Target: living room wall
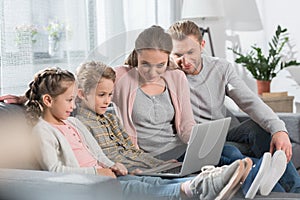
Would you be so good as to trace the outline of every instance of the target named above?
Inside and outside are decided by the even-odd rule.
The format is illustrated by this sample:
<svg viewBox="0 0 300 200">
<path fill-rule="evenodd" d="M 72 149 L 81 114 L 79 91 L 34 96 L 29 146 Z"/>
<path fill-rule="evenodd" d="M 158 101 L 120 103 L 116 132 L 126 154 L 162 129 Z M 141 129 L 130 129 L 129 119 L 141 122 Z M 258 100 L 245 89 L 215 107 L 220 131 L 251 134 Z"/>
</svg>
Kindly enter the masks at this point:
<svg viewBox="0 0 300 200">
<path fill-rule="evenodd" d="M 290 0 L 286 1 L 282 0 L 263 0 L 265 1 L 256 0 L 259 10 L 263 26 L 263 30 L 254 32 L 239 32 L 241 40 L 243 50 L 249 49 L 251 45 L 256 44 L 263 47 L 264 49 L 268 49 L 268 42 L 274 33 L 276 29 L 277 25 L 281 25 L 283 28 L 287 28 L 290 35 L 291 43 L 295 46 L 293 51 L 298 52 L 294 56 L 300 61 L 300 28 L 299 24 L 300 12 L 299 14 L 300 1 L 296 0 Z"/>
</svg>

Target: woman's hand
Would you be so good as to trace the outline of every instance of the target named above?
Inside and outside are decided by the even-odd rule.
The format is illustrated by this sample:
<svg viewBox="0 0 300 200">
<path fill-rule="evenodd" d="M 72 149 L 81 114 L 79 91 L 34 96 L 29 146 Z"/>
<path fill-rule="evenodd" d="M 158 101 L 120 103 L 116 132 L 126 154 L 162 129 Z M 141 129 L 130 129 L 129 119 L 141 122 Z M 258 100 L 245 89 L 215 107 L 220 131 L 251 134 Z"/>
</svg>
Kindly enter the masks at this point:
<svg viewBox="0 0 300 200">
<path fill-rule="evenodd" d="M 114 163 L 116 164 L 109 168 L 117 175 L 121 175 L 123 176 L 128 174 L 128 170 L 127 169 L 123 164 L 119 163 Z"/>
<path fill-rule="evenodd" d="M 108 176 L 113 178 L 117 178 L 116 177 L 115 173 L 110 169 L 108 168 L 97 168 L 97 174 L 103 176 Z"/>
<path fill-rule="evenodd" d="M 138 174 L 144 172 L 140 169 L 138 168 L 133 170 L 129 173 L 132 175 Z"/>
<path fill-rule="evenodd" d="M 27 100 L 25 96 L 18 96 L 7 94 L 9 95 L 0 96 L 0 103 L 2 100 L 2 102 L 10 104 L 24 104 Z"/>
</svg>

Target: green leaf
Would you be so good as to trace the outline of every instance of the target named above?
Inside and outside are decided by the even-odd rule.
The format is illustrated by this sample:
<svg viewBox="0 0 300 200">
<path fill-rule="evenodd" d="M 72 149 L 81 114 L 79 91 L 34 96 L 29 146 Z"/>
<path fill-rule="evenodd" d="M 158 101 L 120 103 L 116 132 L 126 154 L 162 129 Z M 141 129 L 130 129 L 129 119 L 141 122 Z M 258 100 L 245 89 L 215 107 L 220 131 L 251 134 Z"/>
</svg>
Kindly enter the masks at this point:
<svg viewBox="0 0 300 200">
<path fill-rule="evenodd" d="M 278 71 L 284 68 L 292 65 L 296 66 L 300 65 L 300 64 L 297 60 L 293 60 L 286 62 L 282 61 L 282 57 L 280 54 L 283 49 L 289 40 L 289 35 L 286 28 L 282 29 L 280 25 L 278 25 L 274 35 L 271 40 L 268 44 L 269 48 L 267 55 L 264 55 L 261 48 L 256 46 L 251 46 L 251 50 L 247 53 L 243 54 L 235 49 L 230 49 L 233 53 L 237 55 L 235 62 L 240 64 L 248 69 L 255 79 L 262 80 L 270 80 L 275 77 Z"/>
</svg>

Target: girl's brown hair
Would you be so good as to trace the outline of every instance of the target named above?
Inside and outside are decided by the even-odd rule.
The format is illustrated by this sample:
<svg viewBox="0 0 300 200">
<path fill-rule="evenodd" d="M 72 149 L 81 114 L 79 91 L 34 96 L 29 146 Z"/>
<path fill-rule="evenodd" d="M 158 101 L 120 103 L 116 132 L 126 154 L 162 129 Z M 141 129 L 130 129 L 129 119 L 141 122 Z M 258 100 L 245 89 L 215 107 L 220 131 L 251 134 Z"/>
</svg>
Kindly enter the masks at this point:
<svg viewBox="0 0 300 200">
<path fill-rule="evenodd" d="M 149 28 L 145 29 L 144 31 L 140 33 L 135 42 L 135 48 L 128 57 L 124 63 L 132 67 L 136 67 L 138 64 L 137 53 L 142 50 L 149 49 L 153 49 L 162 51 L 168 53 L 166 54 L 170 54 L 173 48 L 172 39 L 169 34 L 164 31 L 164 29 L 159 26 L 154 25 Z"/>
<path fill-rule="evenodd" d="M 85 94 L 89 93 L 91 89 L 95 88 L 101 79 L 101 78 L 105 78 L 111 80 L 115 83 L 116 76 L 115 72 L 112 68 L 101 62 L 92 61 L 81 64 L 78 68 L 76 74 L 78 81 L 79 88 L 83 90 Z"/>
<path fill-rule="evenodd" d="M 63 93 L 68 89 L 71 84 L 75 82 L 75 78 L 73 74 L 67 70 L 63 70 L 59 68 L 48 68 L 39 72 L 34 76 L 34 80 L 29 84 L 29 88 L 26 92 L 25 95 L 28 100 L 26 103 L 28 113 L 32 122 L 35 122 L 42 114 L 45 105 L 44 104 L 42 99 L 43 95 L 47 94 L 54 98 Z"/>
</svg>

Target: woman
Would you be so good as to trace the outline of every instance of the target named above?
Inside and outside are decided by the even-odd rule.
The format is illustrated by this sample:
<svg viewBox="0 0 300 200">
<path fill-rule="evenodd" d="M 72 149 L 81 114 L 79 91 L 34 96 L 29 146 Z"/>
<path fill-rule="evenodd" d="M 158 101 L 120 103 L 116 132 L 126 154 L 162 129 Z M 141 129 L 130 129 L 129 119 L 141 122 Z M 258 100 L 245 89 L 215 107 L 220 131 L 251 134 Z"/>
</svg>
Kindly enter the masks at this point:
<svg viewBox="0 0 300 200">
<path fill-rule="evenodd" d="M 191 130 L 195 123 L 190 102 L 190 95 L 188 83 L 184 73 L 179 70 L 170 70 L 174 67 L 174 63 L 170 61 L 170 55 L 173 46 L 171 37 L 159 26 L 152 26 L 141 33 L 135 41 L 135 48 L 127 60 L 126 65 L 115 68 L 117 75 L 113 98 L 113 100 L 120 109 L 124 125 L 132 140 L 135 145 L 140 148 L 163 160 L 176 159 L 184 154 Z"/>
</svg>

